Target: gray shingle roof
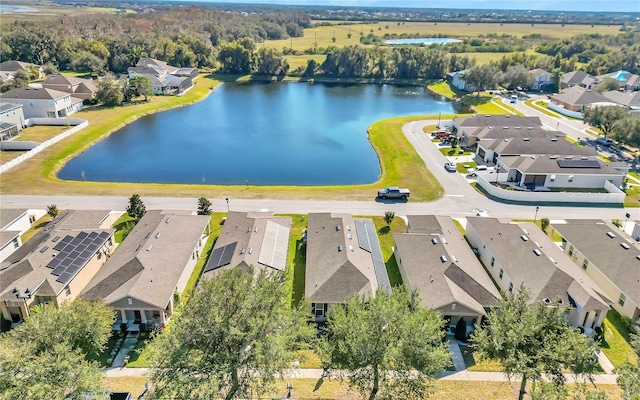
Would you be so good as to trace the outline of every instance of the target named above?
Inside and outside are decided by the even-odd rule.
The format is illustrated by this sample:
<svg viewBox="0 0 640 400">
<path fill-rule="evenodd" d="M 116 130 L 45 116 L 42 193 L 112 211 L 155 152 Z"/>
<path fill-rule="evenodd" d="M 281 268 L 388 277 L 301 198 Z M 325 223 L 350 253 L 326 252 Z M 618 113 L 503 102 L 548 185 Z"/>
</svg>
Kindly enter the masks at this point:
<svg viewBox="0 0 640 400">
<path fill-rule="evenodd" d="M 21 108 L 24 107 L 20 104 L 13 103 L 7 102 L 0 102 L 0 112 L 5 112 L 11 110 L 15 108 Z"/>
<path fill-rule="evenodd" d="M 586 89 L 579 86 L 574 86 L 563 90 L 560 94 L 556 94 L 552 96 L 552 100 L 560 101 L 564 103 L 577 106 L 581 106 L 599 103 L 611 103 L 611 100 L 596 91 Z"/>
<path fill-rule="evenodd" d="M 14 221 L 19 217 L 24 214 L 29 210 L 25 209 L 2 209 L 2 212 L 0 212 L 0 229 L 5 227 Z"/>
<path fill-rule="evenodd" d="M 402 272 L 404 281 L 410 288 L 418 290 L 423 305 L 437 309 L 455 302 L 480 314 L 485 314 L 484 307 L 494 307 L 501 296 L 453 222 L 449 217 L 419 215 L 421 216 L 408 216 L 408 234 L 394 234 L 396 246 L 396 256 Z"/>
<path fill-rule="evenodd" d="M 1 94 L 0 98 L 7 100 L 10 99 L 22 99 L 45 100 L 54 100 L 69 96 L 69 93 L 59 91 L 51 89 L 41 88 L 16 88 Z"/>
<path fill-rule="evenodd" d="M 562 83 L 569 86 L 579 85 L 583 85 L 587 86 L 593 84 L 597 82 L 597 78 L 596 78 L 589 74 L 581 70 L 572 71 L 567 73 L 563 75 L 562 79 Z"/>
<path fill-rule="evenodd" d="M 556 173 L 561 174 L 586 175 L 624 175 L 625 173 L 615 168 L 618 165 L 614 163 L 606 163 L 596 157 L 589 157 L 586 159 L 596 161 L 600 167 L 598 168 L 572 168 L 560 167 L 559 161 L 567 159 L 567 155 L 555 158 L 553 155 L 538 155 L 532 156 L 524 155 L 522 156 L 504 156 L 499 158 L 499 163 L 509 168 L 517 168 L 520 172 L 529 174 L 533 173 L 550 174 Z M 572 160 L 580 160 L 580 157 L 573 157 Z"/>
<path fill-rule="evenodd" d="M 501 156 L 518 155 L 565 155 L 588 156 L 594 156 L 598 154 L 593 147 L 578 146 L 562 138 L 541 138 L 537 137 L 529 138 L 520 138 L 506 138 L 502 140 L 497 140 L 485 147 L 493 150 Z"/>
<path fill-rule="evenodd" d="M 367 296 L 374 295 L 378 287 L 378 280 L 384 281 L 384 277 L 377 277 L 372 258 L 372 254 L 360 247 L 354 217 L 345 214 L 313 213 L 308 216 L 305 287 L 305 295 L 311 302 L 332 303 L 344 303 L 349 296 L 356 294 Z M 377 237 L 372 245 L 379 247 Z"/>
<path fill-rule="evenodd" d="M 636 258 L 640 255 L 640 244 L 630 239 L 616 227 L 609 222 L 601 220 L 566 220 L 566 224 L 553 224 L 553 228 L 564 238 L 589 260 L 589 266 L 598 268 L 606 277 L 632 300 L 636 305 L 640 305 L 640 259 Z M 612 232 L 616 236 L 612 239 L 607 232 Z M 621 246 L 621 243 L 626 243 L 628 250 Z"/>
<path fill-rule="evenodd" d="M 167 306 L 200 240 L 209 222 L 209 216 L 190 215 L 156 210 L 147 212 L 82 292 L 83 296 L 89 299 L 104 299 L 108 305 L 126 297 L 131 297 L 162 309 Z"/>
<path fill-rule="evenodd" d="M 622 92 L 618 90 L 605 92 L 602 94 L 611 101 L 624 106 L 629 107 L 640 107 L 640 91 L 630 92 Z"/>
<path fill-rule="evenodd" d="M 453 124 L 459 127 L 469 128 L 476 127 L 525 127 L 541 127 L 542 123 L 539 117 L 508 115 L 473 115 L 475 116 L 463 117 L 458 117 L 453 120 Z"/>
<path fill-rule="evenodd" d="M 534 301 L 557 298 L 562 299 L 565 305 L 569 305 L 569 295 L 575 300 L 584 299 L 584 291 L 593 299 L 586 300 L 592 304 L 597 304 L 596 309 L 608 308 L 608 301 L 601 295 L 602 291 L 586 274 L 581 268 L 576 266 L 566 254 L 557 246 L 533 223 L 504 223 L 495 218 L 469 217 L 467 221 L 467 231 L 471 227 L 482 240 L 482 245 L 486 247 L 501 266 L 516 288 L 523 283 L 530 292 Z M 481 253 L 486 250 L 478 243 L 473 243 Z M 578 284 L 581 290 L 574 293 L 572 289 L 574 284 Z M 522 240 L 522 236 L 527 237 L 527 241 Z M 540 255 L 535 254 L 534 250 L 538 251 Z"/>
</svg>

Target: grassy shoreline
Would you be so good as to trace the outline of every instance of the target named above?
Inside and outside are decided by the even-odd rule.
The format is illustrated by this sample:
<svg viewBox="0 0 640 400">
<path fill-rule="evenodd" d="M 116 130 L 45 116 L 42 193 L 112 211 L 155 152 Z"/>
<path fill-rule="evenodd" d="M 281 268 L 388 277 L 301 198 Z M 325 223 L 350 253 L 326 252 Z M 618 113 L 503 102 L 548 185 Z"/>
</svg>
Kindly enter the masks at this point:
<svg viewBox="0 0 640 400">
<path fill-rule="evenodd" d="M 214 75 L 198 78 L 198 84 L 182 97 L 154 97 L 150 102 L 114 108 L 96 107 L 78 113 L 77 117 L 87 119 L 89 127 L 50 147 L 2 176 L 1 194 L 96 195 L 115 195 L 128 196 L 134 192 L 144 196 L 166 196 L 222 198 L 226 197 L 254 199 L 259 198 L 284 199 L 318 199 L 371 200 L 374 192 L 380 187 L 396 185 L 408 186 L 412 189 L 412 201 L 435 201 L 443 195 L 443 189 L 426 167 L 424 163 L 402 132 L 402 126 L 408 122 L 424 119 L 432 119 L 437 116 L 421 115 L 393 118 L 376 122 L 368 128 L 368 138 L 380 162 L 381 174 L 379 180 L 369 184 L 345 186 L 256 186 L 234 185 L 230 186 L 195 184 L 162 184 L 70 181 L 58 179 L 56 174 L 66 162 L 99 141 L 126 125 L 146 115 L 188 105 L 204 99 L 224 80 L 239 80 L 243 77 L 220 77 Z M 454 115 L 443 116 L 451 119 Z"/>
</svg>

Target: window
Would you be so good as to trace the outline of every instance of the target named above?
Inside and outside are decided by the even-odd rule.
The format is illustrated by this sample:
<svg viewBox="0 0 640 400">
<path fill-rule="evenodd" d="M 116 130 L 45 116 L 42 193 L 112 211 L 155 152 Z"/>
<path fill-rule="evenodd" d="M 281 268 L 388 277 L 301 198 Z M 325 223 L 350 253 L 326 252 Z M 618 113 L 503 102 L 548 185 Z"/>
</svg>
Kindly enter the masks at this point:
<svg viewBox="0 0 640 400">
<path fill-rule="evenodd" d="M 573 182 L 574 178 L 574 175 L 570 175 L 568 179 L 568 182 Z"/>
<path fill-rule="evenodd" d="M 570 246 L 569 250 L 568 255 L 571 256 L 573 255 L 574 251 L 575 250 L 573 246 Z"/>
<path fill-rule="evenodd" d="M 100 260 L 102 257 L 102 252 L 99 250 L 97 253 L 97 260 Z"/>
<path fill-rule="evenodd" d="M 623 293 L 621 293 L 620 296 L 618 303 L 620 306 L 624 306 L 626 299 L 626 295 Z"/>
<path fill-rule="evenodd" d="M 495 263 L 495 259 L 493 256 L 491 259 L 491 266 L 493 267 Z"/>
<path fill-rule="evenodd" d="M 504 278 L 503 277 L 503 269 L 500 269 L 499 276 L 500 279 Z"/>
<path fill-rule="evenodd" d="M 132 305 L 132 298 L 127 298 L 127 301 L 128 305 Z"/>
<path fill-rule="evenodd" d="M 583 263 L 582 267 L 584 270 L 588 270 L 587 269 L 589 263 L 587 259 L 585 259 Z"/>
<path fill-rule="evenodd" d="M 327 310 L 327 304 L 323 303 L 313 303 L 312 305 L 313 311 L 315 316 L 320 317 L 324 316 Z"/>
<path fill-rule="evenodd" d="M 512 281 L 509 285 L 509 292 L 512 292 L 513 290 L 513 288 L 514 286 Z"/>
<path fill-rule="evenodd" d="M 14 248 L 16 248 L 20 247 L 17 237 L 16 239 L 15 237 L 12 241 Z"/>
<path fill-rule="evenodd" d="M 70 296 L 71 295 L 70 288 L 68 285 L 64 288 L 66 296 Z"/>
</svg>

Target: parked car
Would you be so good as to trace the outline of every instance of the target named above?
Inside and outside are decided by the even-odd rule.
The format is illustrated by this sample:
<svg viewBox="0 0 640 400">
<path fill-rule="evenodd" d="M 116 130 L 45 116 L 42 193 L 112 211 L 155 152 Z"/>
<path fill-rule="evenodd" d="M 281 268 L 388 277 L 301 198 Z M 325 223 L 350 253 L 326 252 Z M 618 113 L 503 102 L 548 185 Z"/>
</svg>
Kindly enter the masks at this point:
<svg viewBox="0 0 640 400">
<path fill-rule="evenodd" d="M 511 95 L 510 99 L 510 103 L 516 103 L 518 99 L 518 96 L 514 94 L 515 95 Z"/>
<path fill-rule="evenodd" d="M 399 199 L 406 200 L 410 195 L 409 189 L 396 187 L 388 187 L 378 191 L 378 197 L 385 199 Z"/>
<path fill-rule="evenodd" d="M 448 137 L 452 135 L 452 133 L 445 130 L 437 130 L 432 132 L 432 136 L 436 137 L 437 138 L 441 138 Z"/>
<path fill-rule="evenodd" d="M 477 172 L 473 171 L 469 172 L 469 170 L 466 175 L 467 178 L 476 178 L 477 176 Z"/>
<path fill-rule="evenodd" d="M 446 162 L 444 166 L 447 171 L 452 172 L 456 172 L 457 170 L 456 164 L 451 162 Z"/>
<path fill-rule="evenodd" d="M 613 140 L 605 137 L 598 137 L 595 142 L 604 146 L 610 146 L 612 143 L 613 145 Z"/>
</svg>

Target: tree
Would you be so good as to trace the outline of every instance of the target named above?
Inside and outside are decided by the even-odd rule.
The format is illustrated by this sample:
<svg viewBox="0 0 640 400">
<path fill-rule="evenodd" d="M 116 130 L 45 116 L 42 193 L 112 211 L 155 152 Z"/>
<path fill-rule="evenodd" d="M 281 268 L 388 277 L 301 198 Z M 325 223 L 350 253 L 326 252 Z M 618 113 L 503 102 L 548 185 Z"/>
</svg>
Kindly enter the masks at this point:
<svg viewBox="0 0 640 400">
<path fill-rule="evenodd" d="M 105 105 L 110 107 L 120 105 L 123 103 L 124 97 L 123 89 L 121 83 L 115 79 L 112 73 L 107 73 L 103 79 L 97 82 L 98 90 L 96 93 L 96 100 L 101 103 Z"/>
<path fill-rule="evenodd" d="M 386 211 L 384 216 L 384 220 L 388 227 L 391 224 L 395 216 L 395 213 L 391 211 Z"/>
<path fill-rule="evenodd" d="M 261 75 L 278 76 L 285 75 L 289 68 L 289 65 L 280 52 L 271 48 L 268 49 L 263 47 L 258 52 L 256 59 L 257 69 L 257 73 Z"/>
<path fill-rule="evenodd" d="M 140 95 L 144 96 L 144 102 L 148 101 L 148 97 L 152 95 L 153 91 L 151 82 L 148 77 L 142 76 L 136 76 L 129 79 L 129 84 L 135 95 L 140 96 Z"/>
<path fill-rule="evenodd" d="M 275 382 L 275 374 L 282 375 L 296 358 L 300 343 L 312 339 L 314 331 L 307 323 L 308 307 L 302 304 L 300 308 L 291 308 L 283 283 L 284 276 L 278 271 L 268 272 L 264 270 L 257 274 L 244 272 L 240 267 L 221 272 L 211 279 L 202 281 L 199 287 L 188 301 L 188 306 L 180 307 L 173 317 L 170 326 L 157 336 L 152 348 L 154 368 L 152 375 L 156 394 L 160 397 L 182 399 L 205 398 L 256 398 L 268 392 Z"/>
<path fill-rule="evenodd" d="M 198 207 L 197 214 L 200 215 L 211 215 L 212 212 L 210 208 L 211 207 L 211 203 L 207 198 L 203 197 L 202 197 L 198 199 Z"/>
<path fill-rule="evenodd" d="M 327 339 L 320 344 L 319 351 L 324 364 L 340 379 L 347 379 L 350 386 L 372 400 L 378 395 L 383 398 L 422 399 L 427 396 L 430 388 L 430 381 L 450 364 L 450 355 L 448 349 L 442 345 L 442 326 L 444 322 L 437 313 L 422 306 L 416 292 L 409 294 L 403 286 L 390 292 L 383 289 L 377 291 L 374 298 L 366 299 L 356 294 L 348 299 L 345 307 L 335 306 L 329 310 L 327 318 Z"/>
<path fill-rule="evenodd" d="M 640 378 L 640 362 L 632 363 L 631 361 L 627 361 L 615 370 L 618 375 L 617 382 L 623 391 L 623 400 L 636 400 L 640 399 Z M 630 334 L 630 344 L 638 356 L 640 356 L 640 335 L 634 334 Z"/>
<path fill-rule="evenodd" d="M 555 387 L 562 387 L 565 383 L 564 368 L 576 374 L 583 374 L 589 376 L 593 368 L 593 349 L 590 345 L 590 339 L 569 326 L 564 315 L 566 309 L 555 300 L 550 304 L 539 302 L 531 303 L 529 293 L 523 285 L 516 291 L 506 293 L 496 308 L 488 314 L 488 324 L 479 327 L 472 335 L 473 348 L 484 357 L 500 361 L 508 378 L 521 377 L 519 400 L 523 400 L 527 381 L 540 382 L 543 375 L 548 376 Z"/>
<path fill-rule="evenodd" d="M 547 218 L 541 218 L 540 223 L 541 221 L 541 230 L 546 233 L 547 230 L 549 226 L 550 222 L 551 221 Z"/>
<path fill-rule="evenodd" d="M 556 93 L 559 93 L 561 88 L 561 84 L 562 78 L 564 74 L 561 68 L 557 67 L 551 70 L 551 77 L 552 81 L 555 86 L 556 90 Z"/>
<path fill-rule="evenodd" d="M 19 398 L 40 399 L 85 399 L 87 392 L 97 393 L 102 391 L 102 373 L 97 362 L 87 360 L 87 355 L 95 355 L 104 349 L 109 336 L 114 317 L 114 311 L 102 302 L 91 302 L 80 299 L 70 302 L 66 302 L 58 310 L 54 304 L 44 305 L 39 313 L 31 313 L 19 327 L 0 336 L 0 351 L 3 355 L 0 359 L 0 399 L 15 399 Z"/>
<path fill-rule="evenodd" d="M 620 87 L 620 83 L 615 79 L 608 77 L 606 77 L 599 83 L 595 86 L 594 90 L 600 93 L 602 93 L 608 91 L 618 90 Z"/>
<path fill-rule="evenodd" d="M 583 114 L 583 121 L 591 125 L 600 129 L 606 138 L 611 133 L 615 124 L 619 121 L 626 118 L 628 114 L 625 108 L 618 106 L 594 106 L 590 107 L 585 107 L 582 112 Z"/>
<path fill-rule="evenodd" d="M 530 87 L 533 81 L 533 76 L 530 74 L 528 69 L 522 64 L 517 65 L 509 66 L 506 70 L 502 75 L 501 83 L 508 89 L 514 89 L 518 87 L 526 88 Z"/>
<path fill-rule="evenodd" d="M 59 213 L 59 209 L 58 209 L 56 204 L 52 204 L 47 206 L 47 214 L 53 218 L 55 218 Z"/>
<path fill-rule="evenodd" d="M 496 88 L 500 77 L 500 74 L 498 68 L 491 64 L 483 64 L 472 67 L 464 73 L 464 79 L 467 84 L 475 87 L 479 95 L 481 91 L 488 89 L 492 89 Z"/>
<path fill-rule="evenodd" d="M 136 222 L 140 220 L 146 213 L 146 208 L 143 202 L 138 194 L 133 194 L 129 199 L 129 204 L 126 209 L 128 215 L 136 220 Z"/>
<path fill-rule="evenodd" d="M 629 116 L 620 120 L 614 124 L 611 130 L 611 137 L 616 140 L 622 143 L 628 144 L 635 147 L 640 147 L 640 117 L 636 116 Z"/>
<path fill-rule="evenodd" d="M 236 73 L 247 74 L 252 72 L 254 65 L 254 56 L 253 52 L 255 45 L 250 38 L 244 38 L 237 41 L 226 43 L 222 45 L 218 54 L 218 60 L 221 64 L 221 71 L 229 73 Z"/>
</svg>

